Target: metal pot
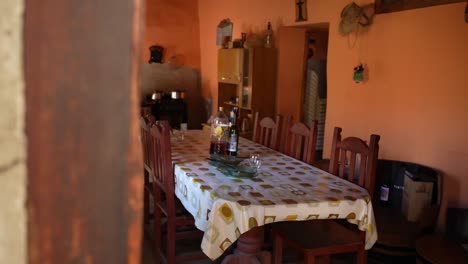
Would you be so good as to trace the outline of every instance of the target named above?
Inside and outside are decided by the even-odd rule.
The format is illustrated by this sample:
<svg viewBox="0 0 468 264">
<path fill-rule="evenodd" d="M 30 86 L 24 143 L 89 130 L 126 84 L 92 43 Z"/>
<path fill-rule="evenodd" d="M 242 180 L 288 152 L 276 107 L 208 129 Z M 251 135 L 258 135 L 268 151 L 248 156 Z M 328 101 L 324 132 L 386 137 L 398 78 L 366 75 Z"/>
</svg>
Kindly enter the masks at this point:
<svg viewBox="0 0 468 264">
<path fill-rule="evenodd" d="M 162 99 L 163 95 L 163 92 L 161 91 L 157 91 L 153 93 L 152 96 L 152 100 L 158 100 Z"/>
<path fill-rule="evenodd" d="M 183 99 L 185 97 L 185 93 L 181 91 L 171 91 L 171 98 L 174 99 Z"/>
</svg>

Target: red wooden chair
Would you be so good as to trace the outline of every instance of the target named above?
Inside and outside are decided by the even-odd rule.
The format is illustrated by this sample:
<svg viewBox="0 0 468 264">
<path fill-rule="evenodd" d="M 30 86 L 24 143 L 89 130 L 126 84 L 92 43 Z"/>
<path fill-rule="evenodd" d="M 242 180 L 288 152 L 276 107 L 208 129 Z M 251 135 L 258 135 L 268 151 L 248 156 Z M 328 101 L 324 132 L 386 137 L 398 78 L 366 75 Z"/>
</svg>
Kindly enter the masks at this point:
<svg viewBox="0 0 468 264">
<path fill-rule="evenodd" d="M 150 163 L 151 158 L 150 157 L 151 139 L 152 141 L 150 130 L 151 125 L 149 125 L 147 121 L 144 117 L 140 117 L 140 127 L 141 131 L 140 136 L 142 147 L 143 156 L 144 172 L 144 215 L 143 219 L 145 227 L 149 226 L 150 220 L 150 213 L 149 208 L 150 194 L 152 191 L 152 187 L 149 181 L 150 174 L 152 176 L 152 171 Z"/>
<path fill-rule="evenodd" d="M 325 261 L 329 261 L 332 254 L 351 253 L 357 253 L 357 263 L 367 263 L 367 253 L 364 247 L 364 240 L 365 236 L 364 232 L 359 231 L 355 226 L 351 229 L 337 221 L 327 220 L 310 220 L 312 221 L 289 222 L 282 222 L 273 225 L 273 245 L 274 263 L 281 263 L 282 257 L 282 245 L 285 243 L 302 252 L 306 263 L 315 263 L 316 257 L 322 257 Z M 330 173 L 354 182 L 367 189 L 372 198 L 374 190 L 374 184 L 379 147 L 378 143 L 381 136 L 371 134 L 369 146 L 362 140 L 355 137 L 341 138 L 341 128 L 336 127 L 334 133 L 330 166 Z M 357 161 L 359 160 L 359 170 L 355 170 Z M 360 159 L 356 157 L 360 155 Z"/>
<path fill-rule="evenodd" d="M 140 125 L 141 133 L 140 133 L 143 152 L 144 172 L 144 210 L 143 221 L 145 227 L 149 226 L 151 217 L 152 217 L 149 208 L 150 194 L 152 194 L 153 187 L 149 180 L 150 176 L 153 172 L 150 163 L 152 159 L 151 154 L 153 153 L 150 151 L 152 140 L 150 129 L 156 122 L 156 117 L 149 113 L 140 117 Z"/>
<path fill-rule="evenodd" d="M 314 120 L 311 127 L 309 127 L 305 124 L 300 122 L 293 124 L 292 117 L 288 116 L 286 120 L 283 133 L 283 139 L 281 145 L 281 152 L 296 159 L 303 161 L 310 164 L 314 164 L 315 160 L 317 137 L 317 122 L 318 121 Z"/>
<path fill-rule="evenodd" d="M 281 116 L 277 115 L 275 120 L 269 117 L 265 117 L 261 119 L 259 117 L 259 113 L 256 111 L 254 119 L 253 136 L 252 138 L 254 142 L 268 147 L 277 150 L 280 142 L 281 120 Z"/>
<path fill-rule="evenodd" d="M 153 174 L 154 219 L 155 246 L 157 254 L 162 263 L 178 263 L 208 258 L 200 249 L 201 240 L 203 233 L 195 228 L 193 217 L 184 208 L 175 195 L 175 191 L 174 174 L 171 153 L 170 136 L 170 128 L 167 122 L 158 122 L 151 128 L 153 159 L 151 163 Z M 181 252 L 176 246 L 182 245 L 185 246 L 191 244 L 197 246 L 197 250 L 193 252 L 189 252 L 187 248 L 183 248 Z"/>
</svg>

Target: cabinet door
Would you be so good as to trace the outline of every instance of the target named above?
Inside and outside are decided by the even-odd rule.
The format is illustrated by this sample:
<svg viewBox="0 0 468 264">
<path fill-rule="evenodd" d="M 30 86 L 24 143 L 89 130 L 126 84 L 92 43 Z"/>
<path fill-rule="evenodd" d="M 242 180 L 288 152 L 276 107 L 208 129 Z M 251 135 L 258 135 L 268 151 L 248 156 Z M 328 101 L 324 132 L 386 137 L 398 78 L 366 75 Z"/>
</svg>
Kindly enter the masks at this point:
<svg viewBox="0 0 468 264">
<path fill-rule="evenodd" d="M 218 54 L 218 82 L 225 83 L 239 84 L 242 80 L 243 71 L 244 53 L 244 49 L 219 49 Z"/>
</svg>

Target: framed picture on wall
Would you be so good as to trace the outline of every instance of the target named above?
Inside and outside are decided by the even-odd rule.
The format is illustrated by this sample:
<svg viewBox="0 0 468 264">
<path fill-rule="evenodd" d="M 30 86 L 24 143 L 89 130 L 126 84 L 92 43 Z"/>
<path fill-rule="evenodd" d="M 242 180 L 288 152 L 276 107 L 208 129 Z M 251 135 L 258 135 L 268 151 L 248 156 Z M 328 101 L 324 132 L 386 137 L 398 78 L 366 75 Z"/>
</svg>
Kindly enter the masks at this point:
<svg viewBox="0 0 468 264">
<path fill-rule="evenodd" d="M 295 0 L 296 18 L 296 22 L 307 21 L 307 0 Z"/>
<path fill-rule="evenodd" d="M 375 8 L 376 14 L 385 13 L 396 12 L 411 9 L 427 7 L 431 6 L 447 4 L 467 1 L 465 0 L 375 0 Z"/>
</svg>

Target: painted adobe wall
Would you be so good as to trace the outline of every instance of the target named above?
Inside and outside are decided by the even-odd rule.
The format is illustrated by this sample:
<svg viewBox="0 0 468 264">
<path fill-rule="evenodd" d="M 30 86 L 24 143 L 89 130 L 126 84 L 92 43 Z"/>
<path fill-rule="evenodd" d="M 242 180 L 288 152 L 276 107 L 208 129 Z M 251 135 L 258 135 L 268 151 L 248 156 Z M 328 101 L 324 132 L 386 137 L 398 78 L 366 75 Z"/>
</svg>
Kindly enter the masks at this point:
<svg viewBox="0 0 468 264">
<path fill-rule="evenodd" d="M 468 129 L 468 105 L 465 101 L 468 95 L 468 25 L 462 20 L 466 2 L 378 15 L 369 29 L 360 31 L 359 37 L 341 37 L 338 32 L 340 10 L 350 1 L 344 0 L 331 1 L 323 0 L 313 0 L 308 3 L 308 22 L 299 24 L 330 22 L 330 27 L 327 70 L 328 82 L 328 94 L 324 157 L 329 156 L 333 126 L 342 126 L 345 136 L 352 135 L 367 139 L 371 133 L 381 134 L 380 158 L 410 161 L 436 168 L 444 172 L 444 195 L 439 226 L 443 226 L 446 205 L 468 207 L 468 140 L 465 134 Z M 240 32 L 261 32 L 268 21 L 272 21 L 275 32 L 279 25 L 294 25 L 294 6 L 289 1 L 277 0 L 250 1 L 246 0 L 228 1 L 203 0 L 199 2 L 201 63 L 203 88 L 203 96 L 217 97 L 215 31 L 220 19 L 229 18 L 234 22 L 234 38 L 240 36 Z M 369 70 L 369 82 L 357 84 L 352 81 L 352 69 L 360 62 L 367 63 Z M 372 1 L 355 1 L 359 4 L 364 4 Z"/>
<path fill-rule="evenodd" d="M 199 0 L 199 7 L 200 29 L 200 50 L 201 56 L 202 88 L 203 96 L 212 98 L 213 102 L 213 110 L 215 110 L 217 105 L 217 60 L 216 29 L 219 23 L 222 19 L 229 18 L 233 23 L 233 39 L 240 38 L 242 32 L 247 33 L 247 40 L 263 38 L 267 27 L 267 23 L 271 21 L 274 33 L 273 38 L 275 43 L 276 34 L 278 25 L 291 24 L 294 18 L 293 15 L 285 15 L 294 13 L 294 6 L 285 4 L 285 0 L 263 0 L 255 1 L 241 0 L 231 1 Z"/>
<path fill-rule="evenodd" d="M 0 144 L 1 148 L 0 155 L 0 184 L 1 188 L 0 197 L 0 263 L 26 263 L 27 259 L 26 230 L 26 212 L 25 208 L 26 192 L 26 143 L 24 118 L 24 86 L 22 57 L 23 47 L 23 15 L 24 5 L 23 1 L 9 0 L 2 0 L 0 4 L 0 15 L 1 19 L 0 28 L 0 79 Z"/>
<path fill-rule="evenodd" d="M 160 45 L 164 47 L 164 60 L 175 64 L 182 65 L 192 68 L 199 69 L 200 67 L 199 25 L 198 14 L 198 0 L 146 0 L 146 28 L 143 52 L 143 61 L 147 62 L 150 54 L 148 48 L 152 45 Z"/>
<path fill-rule="evenodd" d="M 186 100 L 188 104 L 188 122 L 189 128 L 200 128 L 202 122 L 206 121 L 206 117 L 201 94 L 200 59 L 200 51 L 198 9 L 198 0 L 146 0 L 146 27 L 145 38 L 142 57 L 143 65 L 141 70 L 140 83 L 142 93 L 151 93 L 156 90 L 166 92 L 177 90 L 181 90 L 186 92 Z M 148 63 L 150 53 L 148 48 L 153 45 L 159 45 L 164 47 L 164 55 L 163 60 L 164 64 Z"/>
</svg>

